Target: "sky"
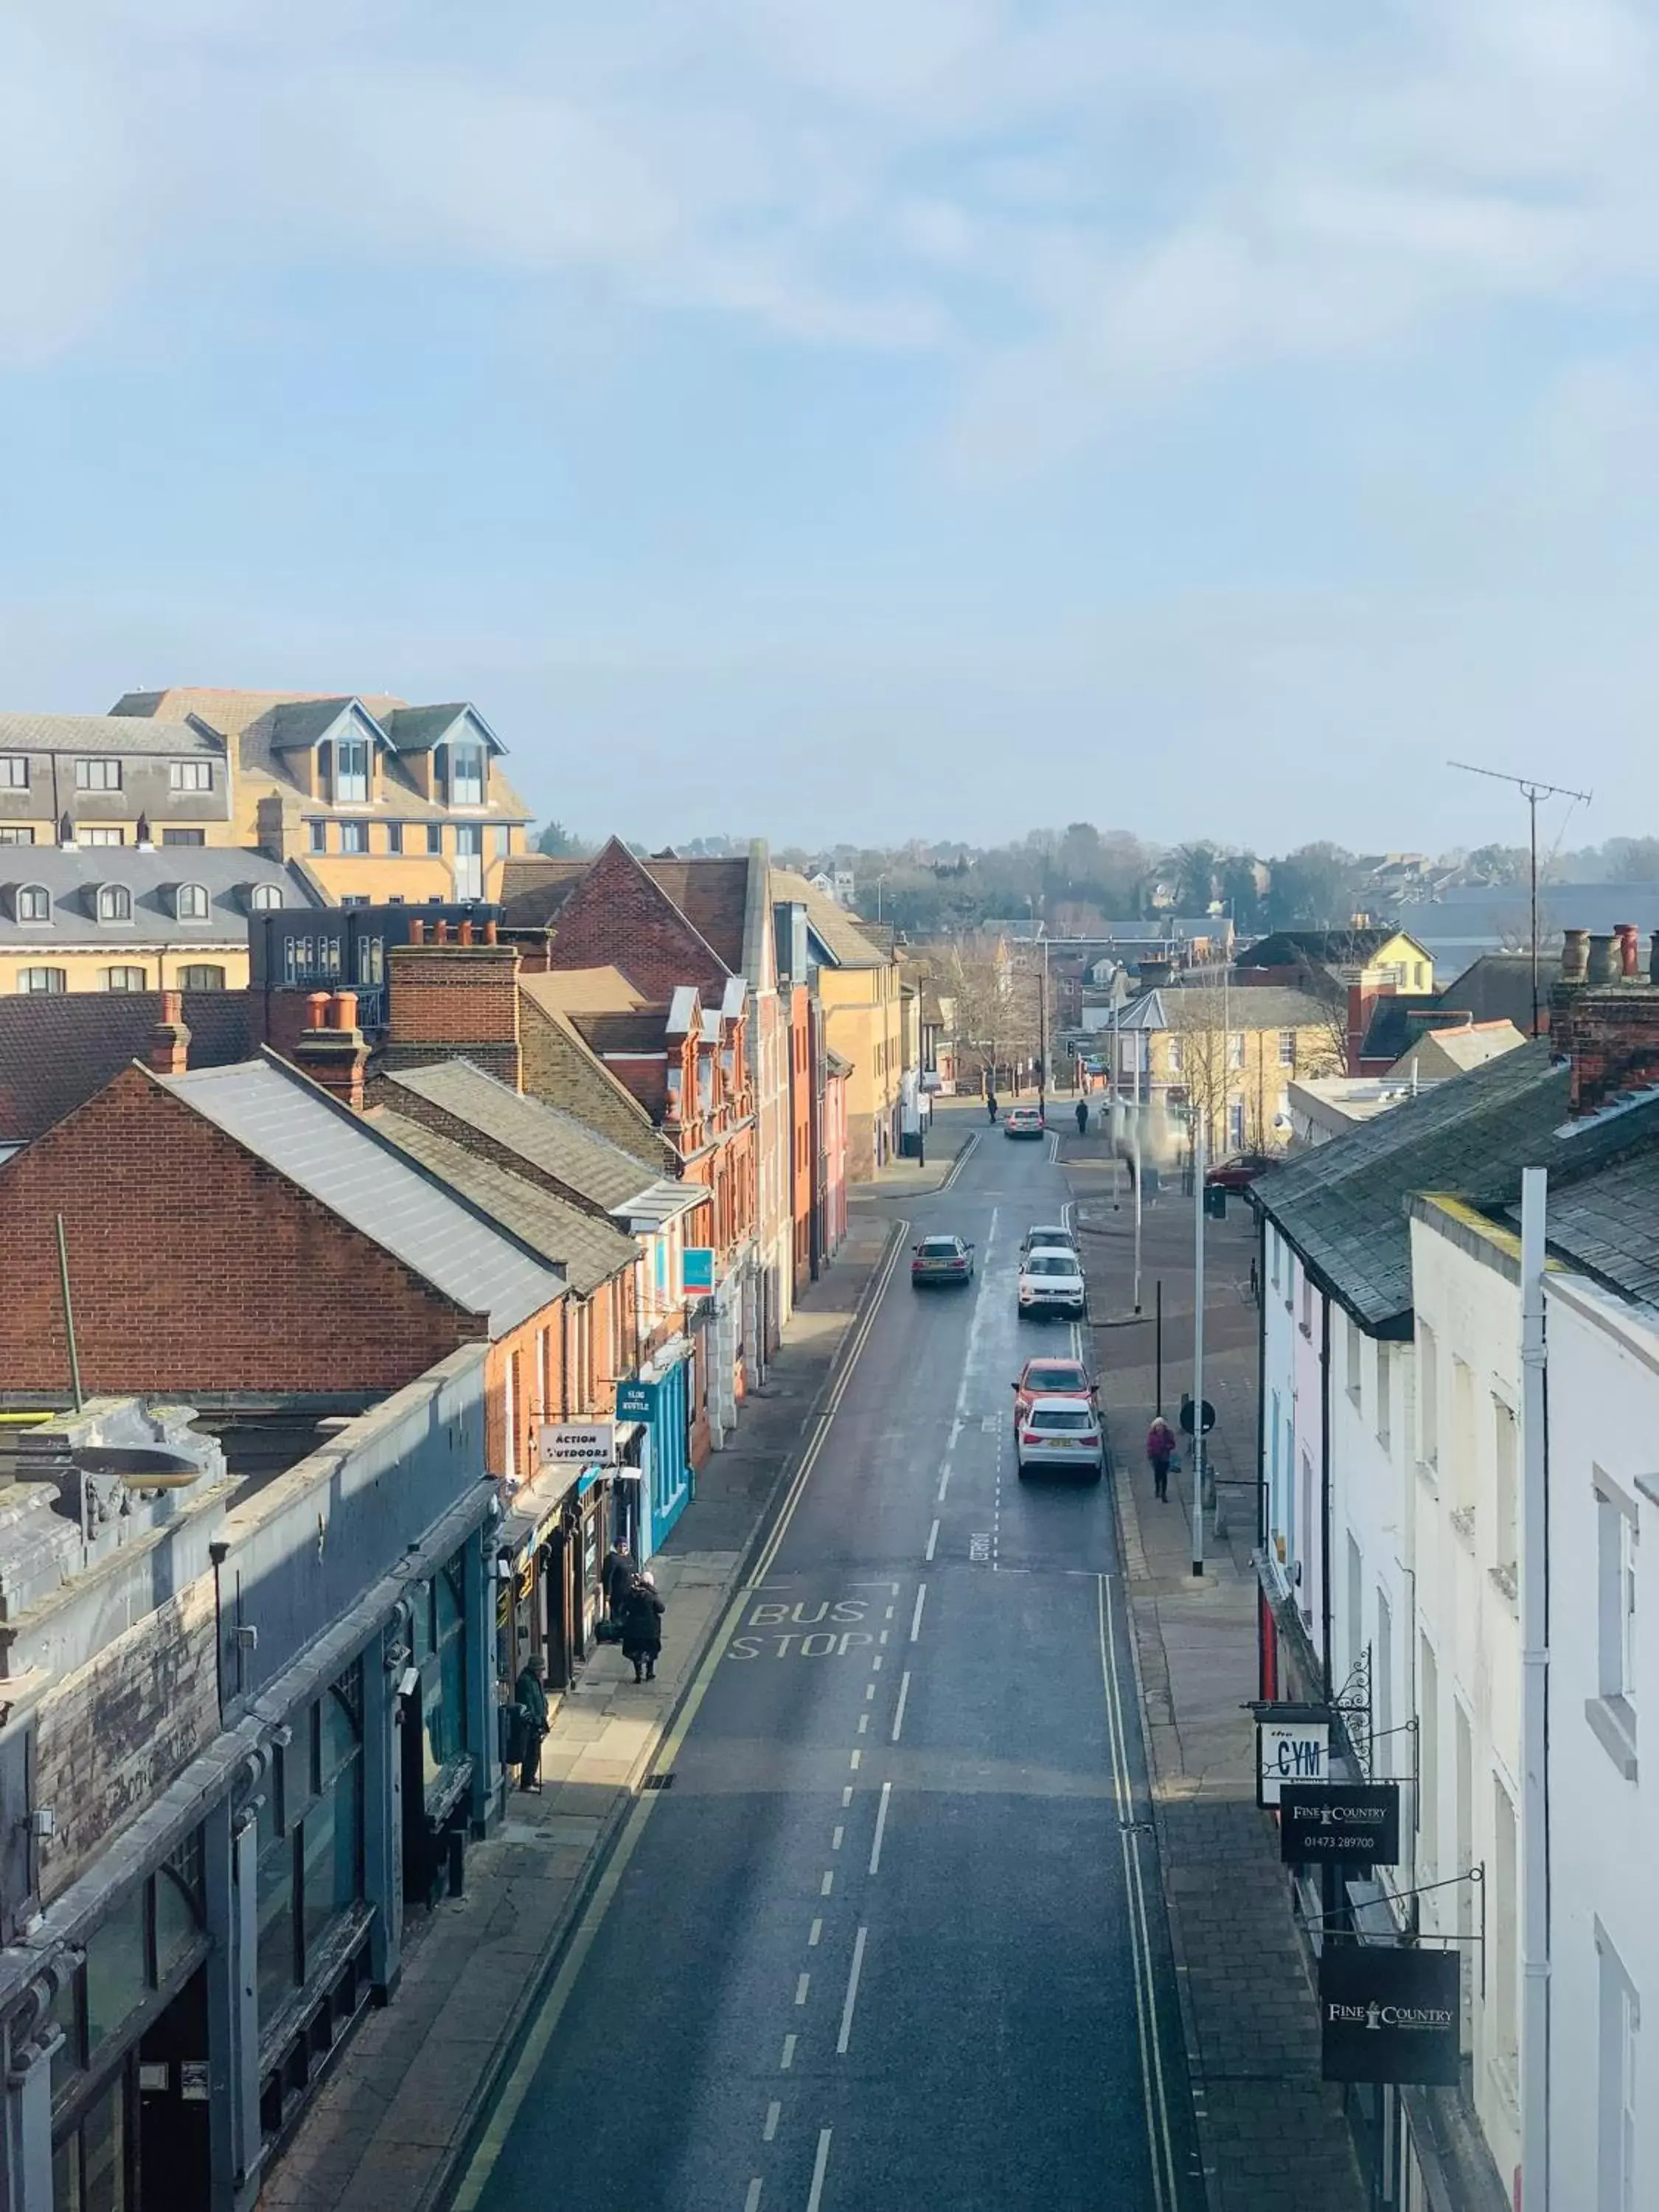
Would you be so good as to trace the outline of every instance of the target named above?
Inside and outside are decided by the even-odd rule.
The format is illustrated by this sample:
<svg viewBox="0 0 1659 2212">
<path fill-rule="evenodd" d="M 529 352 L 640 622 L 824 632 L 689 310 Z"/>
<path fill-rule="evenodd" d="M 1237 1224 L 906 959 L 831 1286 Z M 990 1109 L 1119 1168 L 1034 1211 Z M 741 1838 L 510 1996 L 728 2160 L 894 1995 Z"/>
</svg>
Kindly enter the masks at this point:
<svg viewBox="0 0 1659 2212">
<path fill-rule="evenodd" d="M 8 0 L 0 32 L 0 704 L 43 711 L 100 711 L 126 689 L 179 684 L 474 698 L 508 747 L 507 769 L 539 817 L 661 842 L 726 831 L 813 846 L 930 836 L 984 842 L 1073 819 L 1275 850 L 1321 836 L 1367 850 L 1520 841 L 1521 799 L 1445 766 L 1453 757 L 1585 788 L 1568 842 L 1659 830 L 1659 15 L 1623 0 Z"/>
</svg>

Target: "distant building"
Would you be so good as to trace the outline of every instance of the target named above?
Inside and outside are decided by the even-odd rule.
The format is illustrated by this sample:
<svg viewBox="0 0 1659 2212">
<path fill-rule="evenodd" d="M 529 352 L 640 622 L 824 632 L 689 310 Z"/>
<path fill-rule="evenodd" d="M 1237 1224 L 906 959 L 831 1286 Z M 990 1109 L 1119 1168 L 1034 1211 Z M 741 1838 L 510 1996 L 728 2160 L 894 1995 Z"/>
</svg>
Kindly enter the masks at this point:
<svg viewBox="0 0 1659 2212">
<path fill-rule="evenodd" d="M 224 736 L 184 710 L 151 719 L 140 728 L 121 715 L 0 714 L 0 846 L 131 846 L 146 843 L 184 847 L 233 842 L 232 761 Z"/>
</svg>

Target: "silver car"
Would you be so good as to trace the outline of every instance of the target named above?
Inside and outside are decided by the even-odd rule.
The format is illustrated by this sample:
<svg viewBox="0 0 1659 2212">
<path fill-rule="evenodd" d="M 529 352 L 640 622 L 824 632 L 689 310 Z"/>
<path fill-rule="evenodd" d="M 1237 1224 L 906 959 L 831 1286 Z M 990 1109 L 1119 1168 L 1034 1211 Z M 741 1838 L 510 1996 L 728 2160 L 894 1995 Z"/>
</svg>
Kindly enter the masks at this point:
<svg viewBox="0 0 1659 2212">
<path fill-rule="evenodd" d="M 1028 1229 L 1020 1246 L 1021 1263 L 1034 1251 L 1040 1249 L 1068 1250 L 1076 1255 L 1079 1249 L 1074 1231 L 1057 1224 L 1038 1224 Z"/>
<path fill-rule="evenodd" d="M 1104 1469 L 1104 1445 L 1100 1417 L 1094 1406 L 1079 1397 L 1042 1397 L 1033 1401 L 1016 1434 L 1017 1474 L 1023 1479 L 1032 1468 L 1073 1471 L 1095 1482 L 1100 1480 Z"/>
</svg>

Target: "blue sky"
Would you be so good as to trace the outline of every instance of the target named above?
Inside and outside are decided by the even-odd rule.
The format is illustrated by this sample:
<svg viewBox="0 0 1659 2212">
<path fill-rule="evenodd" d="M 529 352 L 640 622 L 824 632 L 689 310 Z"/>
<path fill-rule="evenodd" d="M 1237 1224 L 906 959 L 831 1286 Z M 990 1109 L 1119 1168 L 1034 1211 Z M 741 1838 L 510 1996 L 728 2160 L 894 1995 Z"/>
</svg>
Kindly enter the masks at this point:
<svg viewBox="0 0 1659 2212">
<path fill-rule="evenodd" d="M 538 813 L 659 840 L 729 830 L 803 842 L 1006 835 L 1084 816 L 1155 837 L 1442 848 L 1521 836 L 1524 810 L 1443 766 L 1449 754 L 1594 787 L 1571 842 L 1658 827 L 1659 407 L 1653 281 L 1659 249 L 1659 61 L 1652 10 L 1616 0 L 698 0 L 428 6 L 423 0 L 16 0 L 0 20 L 0 699 L 21 708 L 96 709 L 126 688 L 184 683 L 476 697 Z"/>
</svg>

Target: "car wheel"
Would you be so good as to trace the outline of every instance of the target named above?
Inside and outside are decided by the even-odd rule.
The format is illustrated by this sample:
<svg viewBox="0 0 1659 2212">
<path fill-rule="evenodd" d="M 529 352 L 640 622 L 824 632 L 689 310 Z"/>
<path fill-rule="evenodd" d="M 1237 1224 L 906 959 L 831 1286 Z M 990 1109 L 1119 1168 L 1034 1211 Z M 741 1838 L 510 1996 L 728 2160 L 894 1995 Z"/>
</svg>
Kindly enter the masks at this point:
<svg viewBox="0 0 1659 2212">
<path fill-rule="evenodd" d="M 1027 1473 L 1027 1464 L 1017 1455 L 1016 1462 L 1017 1479 L 1022 1481 L 1025 1480 Z"/>
</svg>

